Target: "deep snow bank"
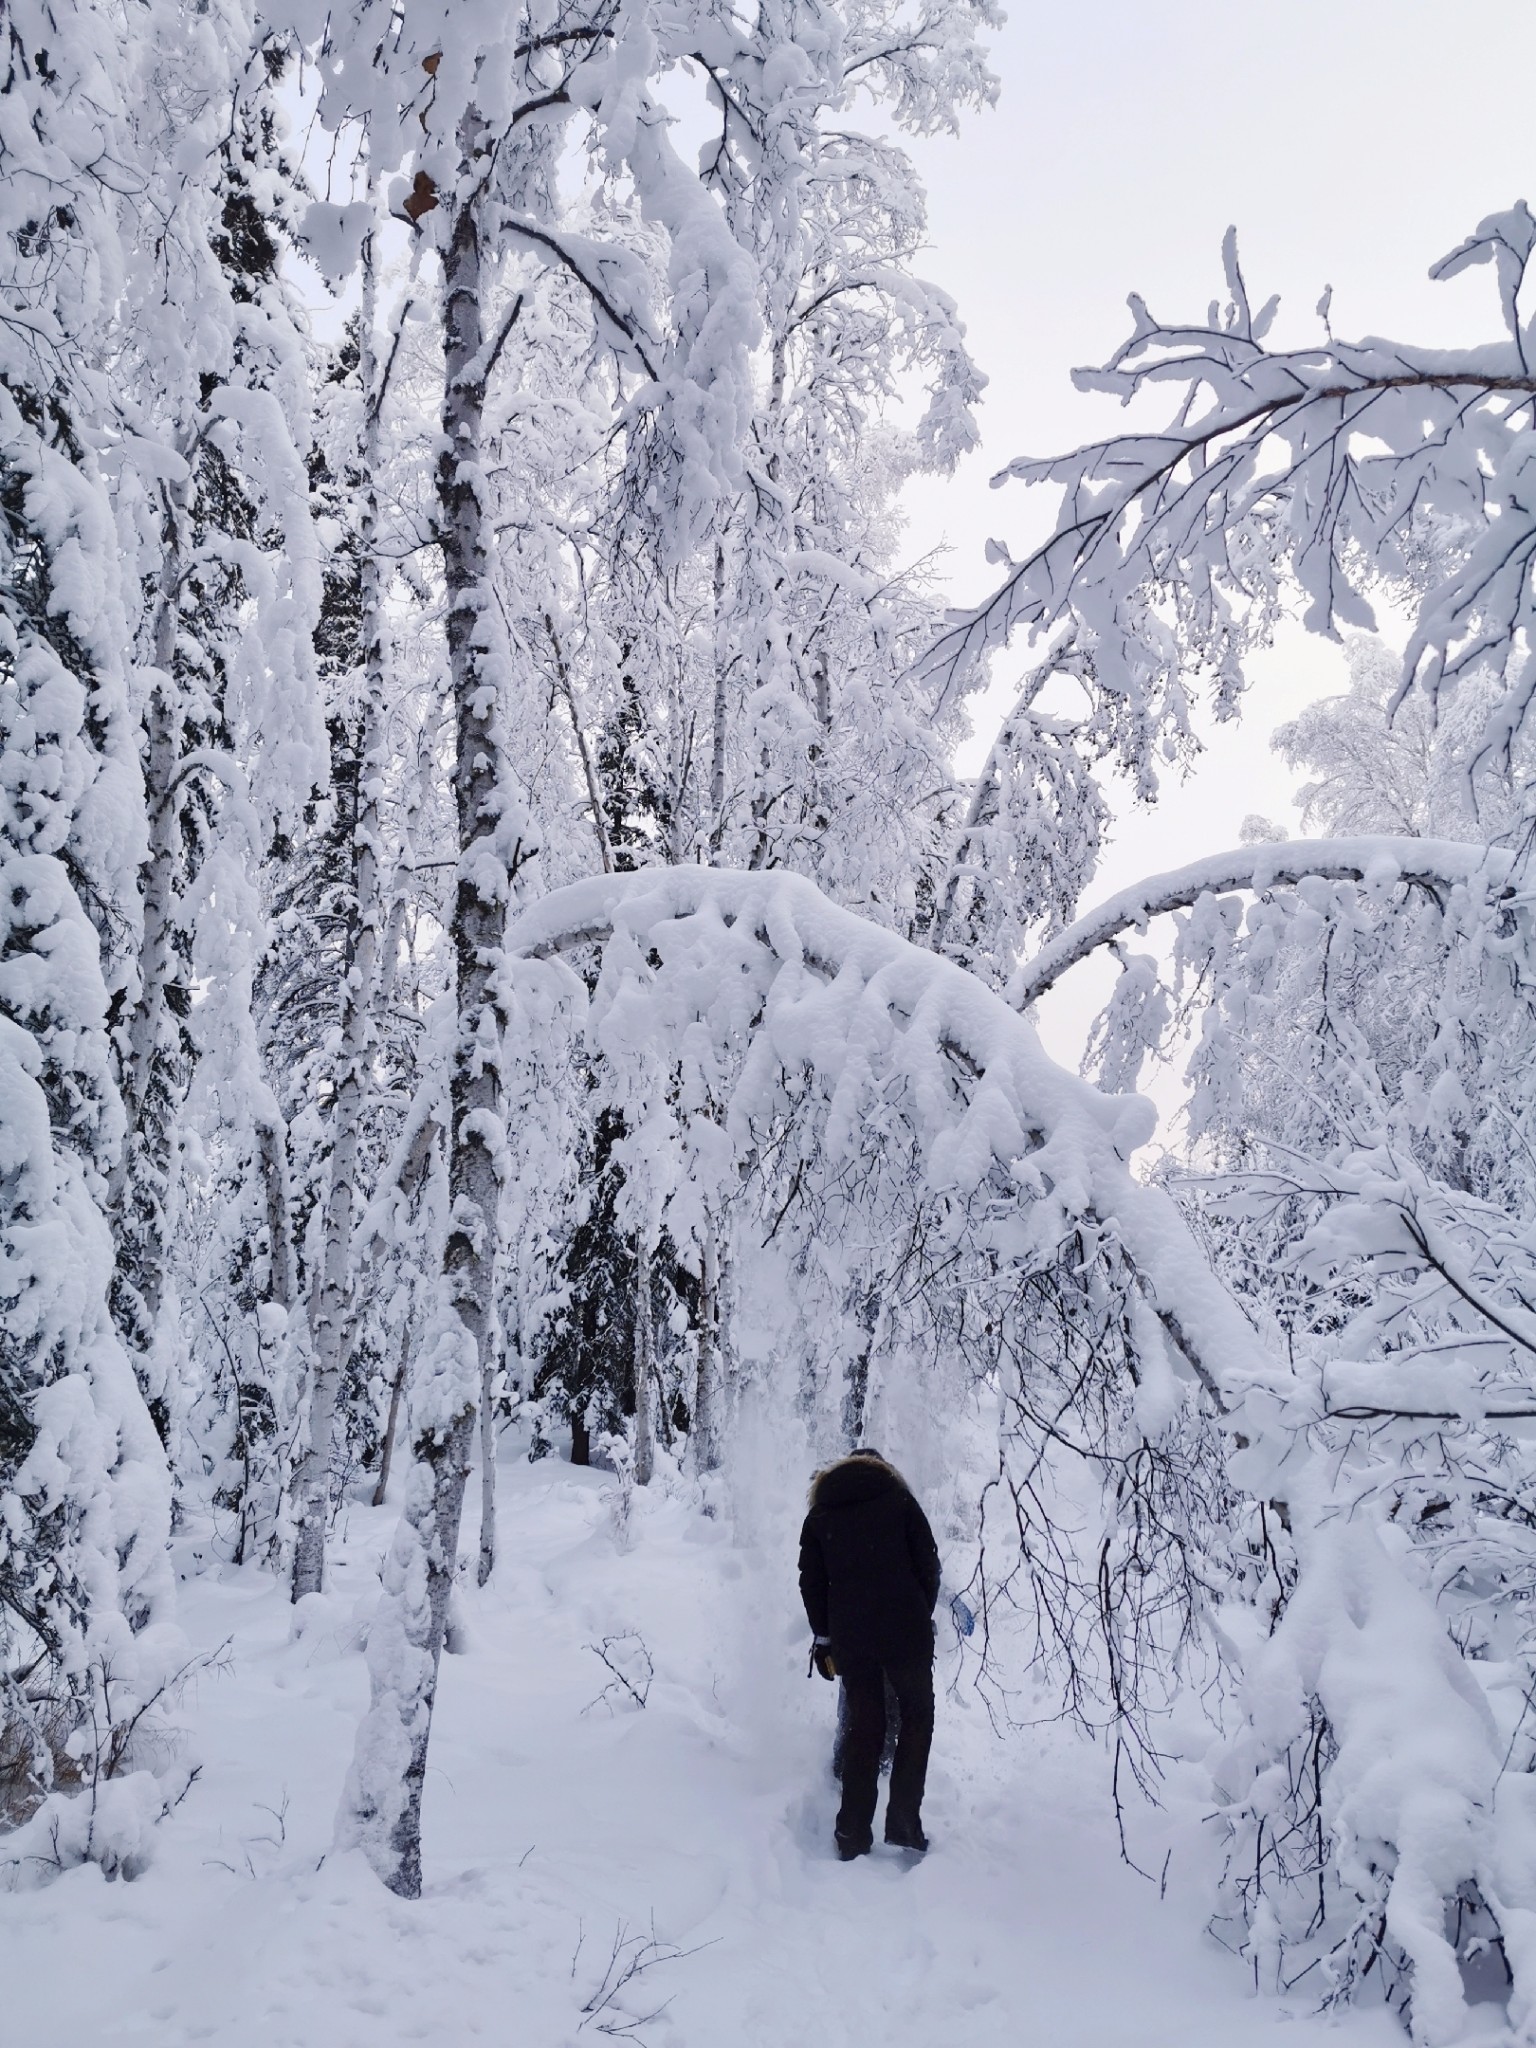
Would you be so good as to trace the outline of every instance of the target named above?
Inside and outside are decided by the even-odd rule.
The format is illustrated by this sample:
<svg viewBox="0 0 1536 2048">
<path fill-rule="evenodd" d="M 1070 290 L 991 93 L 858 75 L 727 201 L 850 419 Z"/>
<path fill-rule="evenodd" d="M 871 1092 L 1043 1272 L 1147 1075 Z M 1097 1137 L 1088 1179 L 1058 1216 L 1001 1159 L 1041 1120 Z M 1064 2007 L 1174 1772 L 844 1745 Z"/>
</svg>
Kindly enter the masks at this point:
<svg viewBox="0 0 1536 2048">
<path fill-rule="evenodd" d="M 942 1698 L 928 1813 L 935 1849 L 915 1868 L 888 1851 L 848 1867 L 831 1857 L 830 1688 L 805 1678 L 805 1632 L 793 1589 L 794 1493 L 787 1480 L 730 1527 L 661 1494 L 638 1498 L 627 1550 L 615 1542 L 607 1477 L 549 1461 L 531 1467 L 507 1444 L 502 1563 L 491 1587 L 464 1595 L 465 1648 L 445 1663 L 426 1802 L 427 1896 L 409 1905 L 383 1891 L 357 1855 L 328 1855 L 333 1814 L 367 1688 L 358 1643 L 394 1512 L 348 1509 L 330 1591 L 296 1618 L 273 1580 L 252 1570 L 187 1581 L 186 1626 L 201 1646 L 232 1638 L 227 1671 L 203 1677 L 185 1710 L 204 1769 L 194 1791 L 160 1833 L 154 1867 L 134 1884 L 108 1884 L 87 1865 L 42 1890 L 0 1899 L 1 2039 L 35 2048 L 212 2043 L 224 2048 L 390 2048 L 412 2042 L 563 2048 L 618 2036 L 665 2048 L 1167 2048 L 1382 2047 L 1401 2038 L 1382 2014 L 1286 2027 L 1274 2003 L 1247 1998 L 1241 1972 L 1200 1934 L 1196 1815 L 1146 1822 L 1137 1846 L 1160 1865 L 1169 1827 L 1174 1850 L 1168 1898 L 1118 1863 L 1099 1757 L 1063 1734 L 996 1737 L 980 1705 Z M 643 1712 L 589 1646 L 609 1639 L 611 1660 L 647 1695 Z"/>
</svg>

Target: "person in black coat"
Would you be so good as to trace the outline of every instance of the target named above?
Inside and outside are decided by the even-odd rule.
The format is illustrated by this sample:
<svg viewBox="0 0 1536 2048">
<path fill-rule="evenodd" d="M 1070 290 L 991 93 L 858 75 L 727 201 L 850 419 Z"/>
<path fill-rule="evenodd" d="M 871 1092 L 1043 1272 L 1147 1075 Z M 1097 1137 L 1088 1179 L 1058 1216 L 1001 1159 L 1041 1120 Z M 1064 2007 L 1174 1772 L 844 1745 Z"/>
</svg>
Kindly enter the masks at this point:
<svg viewBox="0 0 1536 2048">
<path fill-rule="evenodd" d="M 842 1801 L 834 1833 L 840 1856 L 847 1861 L 871 1849 L 880 1762 L 886 1735 L 886 1686 L 895 1695 L 900 1717 L 885 1823 L 886 1843 L 921 1852 L 927 1848 L 920 1813 L 933 1726 L 934 1613 L 942 1571 L 930 1524 L 900 1474 L 872 1449 L 860 1449 L 816 1474 L 800 1539 L 799 1585 L 814 1639 L 812 1658 L 824 1676 L 842 1678 L 847 1716 L 840 1754 Z"/>
</svg>

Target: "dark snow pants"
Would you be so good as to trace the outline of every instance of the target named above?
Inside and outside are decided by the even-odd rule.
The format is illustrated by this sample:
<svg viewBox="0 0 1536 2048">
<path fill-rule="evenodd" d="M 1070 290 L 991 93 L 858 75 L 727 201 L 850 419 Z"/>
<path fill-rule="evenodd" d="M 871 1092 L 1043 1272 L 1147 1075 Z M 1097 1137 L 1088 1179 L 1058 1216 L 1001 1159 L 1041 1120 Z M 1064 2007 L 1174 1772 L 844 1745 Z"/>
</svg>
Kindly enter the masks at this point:
<svg viewBox="0 0 1536 2048">
<path fill-rule="evenodd" d="M 846 1711 L 838 1757 L 843 1797 L 835 1828 L 838 1841 L 861 1849 L 871 1844 L 881 1758 L 886 1738 L 886 1686 L 888 1682 L 900 1712 L 887 1807 L 887 1822 L 910 1830 L 918 1827 L 934 1721 L 932 1661 L 928 1658 L 888 1666 L 869 1659 L 839 1659 L 838 1668 L 844 1689 Z"/>
</svg>

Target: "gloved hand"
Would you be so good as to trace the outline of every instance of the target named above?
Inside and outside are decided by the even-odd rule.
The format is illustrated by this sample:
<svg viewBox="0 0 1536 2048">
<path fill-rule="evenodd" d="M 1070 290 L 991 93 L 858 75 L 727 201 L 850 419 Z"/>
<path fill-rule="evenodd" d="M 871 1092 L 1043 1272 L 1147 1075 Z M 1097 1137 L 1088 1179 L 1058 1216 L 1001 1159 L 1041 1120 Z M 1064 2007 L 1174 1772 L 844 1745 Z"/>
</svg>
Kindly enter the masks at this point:
<svg viewBox="0 0 1536 2048">
<path fill-rule="evenodd" d="M 812 1642 L 807 1676 L 813 1668 L 826 1680 L 833 1680 L 837 1675 L 829 1638 L 817 1637 Z"/>
</svg>

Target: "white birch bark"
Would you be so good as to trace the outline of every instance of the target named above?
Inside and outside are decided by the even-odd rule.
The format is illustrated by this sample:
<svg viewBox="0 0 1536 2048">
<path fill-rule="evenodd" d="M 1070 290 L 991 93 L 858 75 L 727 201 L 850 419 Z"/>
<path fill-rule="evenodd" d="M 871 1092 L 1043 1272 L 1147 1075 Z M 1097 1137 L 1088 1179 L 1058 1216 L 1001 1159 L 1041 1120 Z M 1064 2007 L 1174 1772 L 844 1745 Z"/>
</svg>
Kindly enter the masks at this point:
<svg viewBox="0 0 1536 2048">
<path fill-rule="evenodd" d="M 377 557 L 379 426 L 383 399 L 374 351 L 375 286 L 371 239 L 364 249 L 360 342 L 360 379 L 364 397 L 363 492 L 359 515 L 363 679 L 361 753 L 356 829 L 355 901 L 344 988 L 332 1128 L 332 1150 L 323 1224 L 320 1271 L 313 1312 L 313 1359 L 307 1440 L 295 1483 L 297 1528 L 292 1579 L 293 1600 L 323 1589 L 332 1437 L 353 1320 L 351 1281 L 360 1140 L 375 1038 L 373 1004 L 379 948 L 381 827 L 380 804 L 384 771 L 385 693 L 381 580 Z"/>
<path fill-rule="evenodd" d="M 655 1474 L 655 1392 L 654 1333 L 651 1310 L 651 1248 L 648 1238 L 642 1233 L 637 1243 L 634 1349 L 635 1403 L 634 1476 L 636 1485 L 648 1485 Z"/>
<path fill-rule="evenodd" d="M 733 1285 L 729 1235 L 716 1227 L 716 1261 L 717 1265 L 715 1334 L 718 1387 L 717 1425 L 722 1454 L 726 1435 L 734 1426 L 741 1389 L 739 1362 L 734 1343 L 734 1327 L 732 1319 Z"/>
<path fill-rule="evenodd" d="M 438 489 L 449 605 L 447 627 L 456 724 L 454 791 L 461 858 L 454 911 L 455 969 L 459 1040 L 450 1086 L 449 1181 L 450 1217 L 443 1268 L 454 1310 L 474 1346 L 481 1408 L 490 1402 L 500 1356 L 493 1290 L 500 1179 L 494 1149 L 500 1126 L 499 1016 L 493 978 L 502 943 L 510 882 L 501 840 L 504 801 L 502 696 L 505 680 L 489 638 L 496 610 L 490 576 L 490 529 L 482 496 L 485 369 L 481 224 L 475 198 L 458 207 L 445 266 L 445 369 L 444 442 L 438 465 Z M 479 147 L 480 121 L 466 121 L 464 187 Z M 490 1535 L 494 1544 L 494 1491 L 481 1505 L 491 1514 Z M 494 1459 L 482 1474 L 485 1488 L 494 1489 Z M 488 1575 L 490 1562 L 482 1546 L 481 1569 Z M 464 1427 L 473 1419 L 473 1391 Z"/>
<path fill-rule="evenodd" d="M 128 1024 L 128 1056 L 123 1081 L 124 1107 L 132 1129 L 143 1116 L 174 963 L 173 942 L 176 871 L 180 837 L 177 818 L 177 779 L 183 722 L 174 679 L 187 483 L 179 482 L 163 486 L 162 558 L 152 637 L 155 675 L 146 710 L 145 798 L 148 811 L 148 852 L 142 872 L 143 942 L 140 954 L 138 999 Z M 113 1169 L 113 1202 L 121 1202 L 128 1170 L 126 1149 Z"/>
<path fill-rule="evenodd" d="M 375 1507 L 382 1506 L 387 1497 L 395 1447 L 410 1382 L 411 1362 L 422 1320 L 415 1288 L 402 1316 L 397 1358 L 381 1451 L 379 1477 L 371 1501 Z M 443 1132 L 440 1120 L 429 1114 L 422 1119 L 399 1166 L 396 1188 L 412 1219 L 406 1227 L 415 1235 L 423 1229 L 421 1213 Z M 378 1284 L 378 1267 L 372 1267 L 369 1284 Z M 375 1201 L 388 1191 L 385 1184 L 375 1190 Z"/>
<path fill-rule="evenodd" d="M 729 637 L 725 608 L 726 582 L 726 559 L 723 541 L 717 540 L 714 553 L 713 596 L 714 660 L 710 786 L 711 826 L 709 844 L 711 855 L 718 854 L 725 834 L 726 759 L 728 739 L 728 695 Z"/>
<path fill-rule="evenodd" d="M 412 1403 L 413 1464 L 369 1650 L 371 1696 L 344 1802 L 340 1839 L 359 1842 L 384 1883 L 401 1897 L 418 1897 L 421 1886 L 420 1816 L 433 1706 L 456 1574 L 459 1531 L 478 1406 L 495 1365 L 497 1347 L 493 1289 L 499 1183 L 496 1150 L 500 1128 L 499 1018 L 495 988 L 513 860 L 506 850 L 501 706 L 506 673 L 495 648 L 489 522 L 482 497 L 485 376 L 480 179 L 483 125 L 472 112 L 461 125 L 462 162 L 444 244 L 442 285 L 445 373 L 442 444 L 437 467 L 439 527 L 448 600 L 447 635 L 455 724 L 454 790 L 460 858 L 453 922 L 458 1040 L 451 1079 L 448 1148 L 449 1213 L 438 1329 Z"/>
<path fill-rule="evenodd" d="M 546 610 L 543 623 L 552 649 L 557 686 L 567 708 L 587 790 L 589 807 L 603 872 L 612 874 L 614 866 L 607 828 L 606 811 L 596 767 L 578 711 L 568 665 L 551 615 Z"/>
<path fill-rule="evenodd" d="M 696 1472 L 714 1471 L 720 1464 L 722 1451 L 722 1387 L 720 1337 L 720 1265 L 717 1231 L 712 1217 L 706 1221 L 701 1257 L 701 1278 L 696 1382 L 692 1421 L 692 1461 Z"/>
<path fill-rule="evenodd" d="M 381 1450 L 379 1472 L 371 1503 L 375 1508 L 384 1505 L 387 1495 L 401 1405 L 407 1377 L 412 1330 L 411 1318 L 407 1317 L 401 1340 L 396 1370 L 391 1383 L 391 1392 Z"/>
<path fill-rule="evenodd" d="M 143 932 L 139 955 L 137 997 L 128 1021 L 126 1055 L 120 1080 L 127 1137 L 114 1162 L 109 1186 L 109 1210 L 114 1219 L 119 1284 L 137 1304 L 126 1336 L 144 1385 L 147 1345 L 152 1342 L 164 1299 L 167 1248 L 164 1225 L 174 1150 L 172 1120 L 154 1113 L 152 1099 L 156 1060 L 165 1027 L 170 986 L 177 974 L 175 934 L 181 842 L 178 778 L 185 722 L 175 672 L 190 471 L 184 478 L 162 484 L 161 560 L 152 631 L 153 676 L 145 714 L 144 788 L 148 833 L 140 886 Z"/>
<path fill-rule="evenodd" d="M 477 1584 L 484 1587 L 493 1573 L 496 1555 L 496 1447 L 495 1404 L 498 1378 L 496 1361 L 489 1348 L 481 1359 L 480 1438 L 481 1513 L 477 1566 Z"/>
<path fill-rule="evenodd" d="M 292 1310 L 297 1296 L 297 1263 L 293 1238 L 288 1165 L 287 1126 L 267 1091 L 267 1102 L 256 1111 L 255 1130 L 258 1168 L 266 1211 L 269 1268 L 268 1299 L 285 1310 Z"/>
</svg>

